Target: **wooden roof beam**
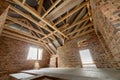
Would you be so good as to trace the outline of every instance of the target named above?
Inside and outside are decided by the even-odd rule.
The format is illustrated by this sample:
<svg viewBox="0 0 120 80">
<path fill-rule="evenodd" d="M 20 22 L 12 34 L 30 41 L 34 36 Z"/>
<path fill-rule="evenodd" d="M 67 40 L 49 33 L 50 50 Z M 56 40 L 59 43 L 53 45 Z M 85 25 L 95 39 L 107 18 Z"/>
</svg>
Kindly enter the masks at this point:
<svg viewBox="0 0 120 80">
<path fill-rule="evenodd" d="M 55 6 L 62 0 L 58 0 L 48 9 L 47 13 L 46 11 L 45 14 L 41 17 L 43 18 L 52 10 L 56 7 Z"/>
<path fill-rule="evenodd" d="M 53 55 L 53 54 L 49 48 L 47 46 L 43 45 L 43 46 L 49 54 L 49 55 Z"/>
<path fill-rule="evenodd" d="M 88 34 L 95 31 L 93 30 L 95 29 L 90 29 L 90 30 L 83 32 L 71 38 L 72 39 L 74 39 Z"/>
<path fill-rule="evenodd" d="M 26 0 L 23 0 L 22 3 L 25 4 Z"/>
<path fill-rule="evenodd" d="M 4 27 L 4 22 L 5 24 L 6 18 L 8 13 L 9 7 L 0 15 L 0 36 Z"/>
<path fill-rule="evenodd" d="M 77 5 L 82 3 L 83 0 L 64 0 L 63 3 L 62 3 L 50 13 L 48 14 L 50 15 L 46 16 L 46 18 L 52 21 L 54 20 L 68 11 Z M 71 4 L 72 4 L 72 5 L 71 6 Z"/>
<path fill-rule="evenodd" d="M 89 20 L 87 20 L 87 22 L 86 20 L 80 28 L 82 28 L 87 24 Z M 77 25 L 75 29 L 76 30 L 72 30 L 74 31 L 78 30 L 79 25 Z M 76 36 L 77 35 L 81 32 L 76 32 Z M 71 35 L 69 36 L 72 37 L 75 33 Z"/>
<path fill-rule="evenodd" d="M 53 32 L 42 38 L 40 39 L 44 39 L 56 33 L 58 31 L 53 31 Z M 62 27 L 68 26 L 68 24 L 67 24 Z"/>
<path fill-rule="evenodd" d="M 91 10 L 90 1 L 88 5 L 87 3 L 88 14 L 89 16 L 92 16 L 92 12 Z M 92 17 L 90 19 L 91 22 L 93 22 L 93 21 Z M 89 0 L 85 0 L 87 1 Z"/>
<path fill-rule="evenodd" d="M 54 26 L 53 26 L 47 21 L 41 17 L 37 11 L 28 5 L 25 5 L 21 3 L 21 2 L 17 0 L 12 0 L 15 2 L 20 6 L 22 7 L 33 15 L 38 18 L 46 24 L 59 33 L 68 39 L 68 37 L 60 31 Z"/>
<path fill-rule="evenodd" d="M 55 40 L 59 45 L 60 47 L 61 45 L 59 41 L 58 41 L 54 35 L 53 36 Z"/>
<path fill-rule="evenodd" d="M 21 35 L 15 34 L 11 32 L 3 30 L 3 33 L 1 34 L 6 34 L 20 38 L 24 40 L 26 40 L 37 43 L 42 44 L 44 44 L 40 42 L 33 39 L 28 38 Z"/>
<path fill-rule="evenodd" d="M 76 21 L 77 23 L 77 21 L 80 17 L 80 15 L 81 17 L 83 13 L 86 9 L 86 7 L 83 7 L 83 8 L 80 12 L 75 19 L 74 19 L 72 24 L 74 24 Z"/>
<path fill-rule="evenodd" d="M 32 22 L 38 26 L 48 31 L 48 32 L 52 32 L 51 31 L 40 24 L 38 23 L 40 22 L 35 21 L 32 17 L 24 13 L 11 5 L 10 4 L 10 9 L 24 17 Z"/>
<path fill-rule="evenodd" d="M 64 20 L 72 15 L 79 10 L 86 6 L 89 2 L 84 2 L 84 3 L 79 6 L 80 7 L 77 6 L 73 11 L 69 13 L 61 19 L 54 24 L 53 26 L 57 25 L 58 24 Z"/>
<path fill-rule="evenodd" d="M 81 28 L 84 27 L 87 24 L 87 21 L 89 21 L 89 20 L 86 20 L 82 25 L 81 24 L 76 26 L 74 30 L 71 32 L 78 30 L 79 27 Z M 88 14 L 84 15 L 83 18 L 86 18 L 88 16 Z M 72 35 L 68 36 L 71 37 Z M 77 17 L 76 19 L 79 18 Z M 73 24 L 76 23 L 74 22 Z M 76 34 L 74 33 L 73 35 Z M 80 26 L 81 25 L 81 27 Z M 79 15 L 78 16 L 79 16 Z M 76 20 L 77 21 L 77 20 Z"/>
<path fill-rule="evenodd" d="M 50 50 L 48 51 L 52 51 L 50 52 L 54 54 L 56 53 L 47 45 L 49 44 L 45 44 L 45 48 L 46 47 Z"/>
<path fill-rule="evenodd" d="M 84 18 L 77 22 L 73 24 L 68 26 L 69 27 L 65 29 L 61 32 L 67 31 L 66 30 L 70 29 L 75 26 L 85 21 L 90 19 L 89 15 L 87 18 Z"/>
<path fill-rule="evenodd" d="M 19 21 L 19 19 L 10 17 L 11 16 L 7 16 L 7 19 L 15 23 L 25 27 L 26 28 L 31 30 L 35 32 L 45 36 L 46 35 L 42 33 L 36 29 L 34 29 L 34 28 L 29 26 L 29 25 L 24 24 L 23 22 Z"/>
<path fill-rule="evenodd" d="M 54 43 L 48 38 L 47 38 L 54 49 L 57 50 L 57 49 Z"/>
<path fill-rule="evenodd" d="M 39 0 L 38 5 L 39 5 L 37 10 L 39 14 L 41 13 L 43 5 L 42 5 L 44 1 L 45 0 Z"/>
<path fill-rule="evenodd" d="M 12 28 L 11 28 L 7 26 L 6 25 L 4 29 L 6 29 L 13 32 L 23 35 L 28 37 L 33 38 L 39 41 L 41 41 L 47 43 L 49 43 L 42 40 L 40 40 L 40 38 L 30 35 L 32 34 L 26 33 L 25 32 Z"/>
<path fill-rule="evenodd" d="M 25 39 L 18 37 L 12 36 L 14 35 L 7 34 L 3 32 L 1 35 L 2 36 L 8 37 L 14 39 L 25 42 L 37 45 L 42 45 L 42 44 L 35 41 L 29 39 Z"/>
<path fill-rule="evenodd" d="M 94 25 L 91 23 L 83 27 L 72 32 L 66 35 L 71 35 L 77 32 L 79 32 L 83 30 L 92 26 Z"/>
</svg>

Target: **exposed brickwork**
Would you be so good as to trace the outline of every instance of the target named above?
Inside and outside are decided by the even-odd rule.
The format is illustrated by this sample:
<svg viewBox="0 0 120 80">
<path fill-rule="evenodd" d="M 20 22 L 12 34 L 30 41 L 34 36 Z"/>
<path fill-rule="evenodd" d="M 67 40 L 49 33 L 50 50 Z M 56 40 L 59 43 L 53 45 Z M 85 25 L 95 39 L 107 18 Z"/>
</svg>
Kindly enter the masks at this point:
<svg viewBox="0 0 120 80">
<path fill-rule="evenodd" d="M 30 44 L 16 40 L 9 38 L 4 37 L 0 37 L 0 79 L 1 80 L 1 78 L 3 75 L 7 73 L 7 74 L 15 72 L 18 72 L 22 70 L 33 69 L 34 65 L 34 61 L 30 60 L 27 60 L 27 58 L 29 47 L 33 44 Z M 49 63 L 49 55 L 44 49 L 43 53 L 43 57 L 41 61 L 40 62 L 40 67 L 47 67 Z M 5 79 L 2 78 L 2 79 L 3 80 Z"/>
<path fill-rule="evenodd" d="M 82 67 L 81 61 L 80 59 L 79 50 L 88 49 L 89 49 L 93 58 L 94 62 L 95 62 L 97 67 L 102 68 L 109 68 L 111 67 L 108 56 L 104 55 L 106 54 L 102 46 L 95 33 L 94 31 L 94 33 L 86 35 L 86 36 L 81 37 L 77 39 L 75 39 L 66 43 L 65 45 L 57 49 L 59 50 L 57 51 L 58 57 L 58 66 L 61 67 Z M 88 44 L 89 45 L 83 46 L 85 45 L 81 45 L 81 46 L 79 49 L 77 44 L 80 40 L 84 40 L 85 38 L 86 40 Z M 113 59 L 112 57 L 111 59 Z"/>
<path fill-rule="evenodd" d="M 57 55 L 52 55 L 50 59 L 50 63 L 49 67 L 57 67 Z"/>
<path fill-rule="evenodd" d="M 77 46 L 76 40 L 71 40 L 73 41 L 70 41 L 63 46 L 59 48 L 58 48 L 57 52 L 58 56 L 58 67 L 82 67 L 80 58 L 79 54 L 79 50 Z"/>
<path fill-rule="evenodd" d="M 120 68 L 120 43 L 119 45 L 120 41 L 120 28 L 119 30 L 120 26 L 120 7 L 119 3 L 120 5 L 120 0 L 107 0 L 103 1 L 99 0 L 93 1 L 95 0 L 91 0 L 91 2 L 93 13 L 94 27 L 95 25 L 96 32 L 100 38 L 102 42 L 103 44 L 104 42 L 104 46 L 107 52 L 105 55 L 105 56 L 109 57 L 109 61 L 112 63 L 110 65 L 114 68 Z"/>
</svg>

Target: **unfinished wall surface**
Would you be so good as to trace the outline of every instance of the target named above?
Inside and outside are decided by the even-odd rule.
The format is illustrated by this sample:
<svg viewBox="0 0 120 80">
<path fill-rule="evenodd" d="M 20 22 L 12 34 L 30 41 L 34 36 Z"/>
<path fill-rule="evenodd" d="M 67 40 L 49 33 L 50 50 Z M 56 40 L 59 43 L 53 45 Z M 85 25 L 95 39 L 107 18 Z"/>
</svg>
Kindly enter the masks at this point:
<svg viewBox="0 0 120 80">
<path fill-rule="evenodd" d="M 34 67 L 34 61 L 32 60 L 27 60 L 28 51 L 30 46 L 34 46 L 31 44 L 30 44 L 20 41 L 9 38 L 4 37 L 0 37 L 0 80 L 5 80 L 6 78 L 6 76 L 4 75 L 11 73 L 18 72 L 22 70 L 24 70 L 33 69 Z M 47 67 L 49 63 L 49 53 L 48 55 L 47 51 L 43 50 L 43 55 L 42 60 L 38 63 L 40 63 L 40 67 Z M 2 78 L 5 77 L 5 79 Z"/>
<path fill-rule="evenodd" d="M 77 68 L 82 67 L 81 62 L 81 60 L 79 54 L 79 50 L 77 45 L 76 40 L 71 40 L 73 41 L 70 41 L 63 46 L 58 48 L 57 52 L 58 56 L 58 67 L 69 67 L 69 68 L 73 67 Z"/>
<path fill-rule="evenodd" d="M 58 67 L 58 59 L 57 61 L 58 56 L 56 55 L 52 55 L 50 59 L 50 63 L 49 67 L 54 67 L 54 68 Z"/>
<path fill-rule="evenodd" d="M 102 46 L 98 38 L 99 37 L 97 37 L 95 32 L 92 33 L 87 35 L 73 40 L 68 42 L 63 46 L 57 49 L 59 50 L 57 51 L 58 57 L 58 67 L 80 67 L 78 68 L 82 67 L 82 64 L 81 59 L 79 53 L 80 50 L 89 49 L 91 53 L 93 59 L 95 63 L 98 68 L 109 68 L 113 66 L 110 65 L 109 58 L 109 57 L 104 54 L 106 54 L 105 51 Z M 80 46 L 79 48 L 77 43 L 80 41 L 83 41 L 81 40 L 86 40 L 87 44 L 88 45 L 80 45 Z M 113 58 L 110 59 L 113 60 Z"/>
<path fill-rule="evenodd" d="M 95 30 L 99 38 L 103 44 L 104 48 L 106 51 L 106 52 L 105 56 L 109 57 L 109 59 L 110 65 L 114 68 L 118 68 L 119 70 L 120 66 L 120 49 L 119 51 L 120 47 L 120 0 L 103 0 L 105 1 L 101 0 L 91 0 L 91 5 L 93 14 L 93 18 L 94 22 Z M 114 59 L 111 59 L 112 58 Z"/>
</svg>

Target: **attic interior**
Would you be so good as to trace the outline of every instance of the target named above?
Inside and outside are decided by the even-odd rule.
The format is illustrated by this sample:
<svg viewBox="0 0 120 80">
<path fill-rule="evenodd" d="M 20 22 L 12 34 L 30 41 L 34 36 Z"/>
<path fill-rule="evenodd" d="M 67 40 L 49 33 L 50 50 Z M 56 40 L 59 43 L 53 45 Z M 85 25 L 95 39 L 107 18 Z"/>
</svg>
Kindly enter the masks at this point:
<svg viewBox="0 0 120 80">
<path fill-rule="evenodd" d="M 0 80 L 120 80 L 119 75 L 120 77 L 120 28 L 120 0 L 1 0 L 0 3 Z"/>
</svg>

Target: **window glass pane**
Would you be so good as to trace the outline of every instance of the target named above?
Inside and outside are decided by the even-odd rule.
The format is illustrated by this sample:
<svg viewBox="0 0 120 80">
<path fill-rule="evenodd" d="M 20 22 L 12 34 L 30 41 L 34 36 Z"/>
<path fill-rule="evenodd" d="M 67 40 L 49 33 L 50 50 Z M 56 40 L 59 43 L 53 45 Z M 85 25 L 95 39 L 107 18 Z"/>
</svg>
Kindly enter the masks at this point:
<svg viewBox="0 0 120 80">
<path fill-rule="evenodd" d="M 80 55 L 82 61 L 83 67 L 96 67 L 96 65 L 95 65 L 90 52 L 89 49 L 87 49 L 79 51 Z"/>
<path fill-rule="evenodd" d="M 87 50 L 82 50 L 81 49 L 80 54 L 82 61 L 82 63 L 93 63 L 93 62 L 89 49 L 85 49 Z"/>
<path fill-rule="evenodd" d="M 31 47 L 30 46 L 27 59 L 30 60 L 37 60 L 37 48 Z"/>
<path fill-rule="evenodd" d="M 38 50 L 37 52 L 38 48 L 34 47 L 30 47 L 29 50 L 27 58 L 27 60 L 42 60 L 42 55 L 43 49 L 39 48 L 39 52 Z"/>
</svg>

